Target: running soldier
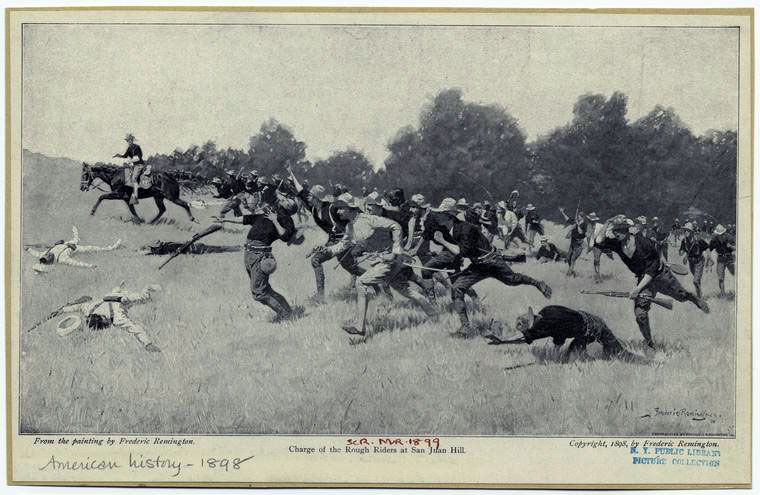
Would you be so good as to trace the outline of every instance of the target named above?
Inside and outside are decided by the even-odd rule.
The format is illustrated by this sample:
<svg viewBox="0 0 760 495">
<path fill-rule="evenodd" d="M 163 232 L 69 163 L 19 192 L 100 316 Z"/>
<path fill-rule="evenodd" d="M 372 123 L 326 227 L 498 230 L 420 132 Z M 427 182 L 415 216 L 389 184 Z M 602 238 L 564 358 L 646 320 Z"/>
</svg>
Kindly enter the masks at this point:
<svg viewBox="0 0 760 495">
<path fill-rule="evenodd" d="M 343 323 L 343 330 L 354 335 L 368 336 L 366 324 L 370 293 L 375 293 L 376 287 L 388 285 L 420 307 L 431 319 L 437 316 L 433 307 L 422 294 L 415 291 L 412 286 L 413 271 L 408 265 L 412 258 L 402 252 L 401 240 L 403 231 L 398 223 L 384 217 L 363 213 L 358 202 L 350 197 L 344 196 L 335 202 L 334 207 L 338 217 L 347 224 L 345 236 L 337 243 L 327 248 L 333 256 L 350 249 L 352 245 L 358 245 L 370 253 L 370 268 L 357 278 L 358 309 L 361 313 L 360 324 L 355 320 Z"/>
<path fill-rule="evenodd" d="M 688 221 L 683 228 L 684 237 L 680 245 L 679 251 L 679 255 L 684 255 L 683 263 L 688 265 L 693 277 L 693 281 L 697 297 L 701 297 L 701 281 L 705 266 L 705 260 L 704 253 L 710 248 L 707 242 L 694 233 L 694 226 Z"/>
<path fill-rule="evenodd" d="M 530 202 L 525 208 L 526 213 L 525 216 L 525 229 L 527 233 L 527 239 L 530 251 L 534 248 L 535 236 L 537 235 L 542 236 L 544 233 L 543 227 L 541 223 L 539 215 L 535 211 L 535 206 Z"/>
<path fill-rule="evenodd" d="M 709 244 L 709 249 L 716 252 L 717 256 L 716 265 L 716 270 L 720 292 L 720 297 L 726 297 L 724 281 L 726 268 L 733 276 L 735 272 L 734 255 L 735 249 L 735 240 L 729 236 L 726 229 L 719 223 L 713 231 L 713 236 Z"/>
<path fill-rule="evenodd" d="M 586 218 L 589 222 L 590 227 L 587 231 L 587 239 L 588 247 L 586 252 L 593 251 L 593 257 L 594 277 L 595 283 L 602 283 L 602 279 L 600 270 L 601 257 L 603 253 L 611 259 L 614 259 L 610 251 L 603 251 L 595 245 L 595 235 L 599 230 L 603 228 L 603 224 L 599 223 L 599 218 L 595 212 L 591 212 Z"/>
<path fill-rule="evenodd" d="M 302 185 L 295 176 L 292 169 L 288 167 L 289 174 L 299 198 L 304 201 L 309 208 L 317 226 L 327 234 L 328 238 L 325 244 L 314 248 L 311 254 L 311 265 L 315 274 L 316 292 L 312 299 L 315 303 L 320 304 L 324 302 L 325 283 L 325 275 L 323 265 L 326 261 L 337 257 L 340 265 L 351 275 L 351 287 L 355 286 L 356 277 L 362 274 L 364 270 L 358 266 L 349 246 L 343 251 L 332 253 L 329 249 L 342 240 L 345 235 L 347 221 L 341 220 L 338 216 L 332 201 L 318 198 L 316 194 Z"/>
<path fill-rule="evenodd" d="M 603 230 L 595 239 L 595 244 L 601 249 L 609 250 L 617 254 L 630 271 L 636 276 L 638 284 L 630 293 L 630 298 L 634 300 L 634 312 L 639 329 L 646 343 L 650 348 L 654 347 L 648 313 L 651 307 L 651 300 L 659 292 L 669 296 L 680 302 L 690 301 L 705 313 L 709 313 L 709 307 L 705 301 L 684 289 L 661 259 L 651 241 L 635 230 L 633 221 L 621 215 L 607 221 Z"/>
<path fill-rule="evenodd" d="M 295 202 L 291 200 L 287 203 L 279 204 L 273 184 L 263 188 L 261 200 L 262 207 L 251 214 L 243 216 L 242 220 L 228 220 L 218 217 L 217 221 L 224 223 L 236 223 L 250 226 L 245 247 L 244 262 L 246 270 L 250 278 L 250 288 L 254 299 L 277 313 L 273 322 L 279 322 L 289 319 L 293 313 L 291 307 L 285 298 L 271 287 L 269 278 L 276 268 L 276 261 L 272 253 L 272 244 L 278 240 L 291 244 L 297 244 L 303 241 L 303 237 L 298 236 L 291 214 L 295 214 Z"/>
<path fill-rule="evenodd" d="M 566 224 L 572 227 L 569 233 L 570 245 L 568 252 L 568 270 L 566 275 L 576 277 L 575 265 L 583 250 L 583 243 L 586 238 L 586 234 L 588 229 L 588 224 L 582 211 L 577 211 L 574 219 L 571 219 L 565 212 L 564 208 L 560 207 L 559 210 L 565 220 Z"/>
<path fill-rule="evenodd" d="M 435 240 L 455 257 L 461 259 L 468 258 L 471 262 L 468 267 L 453 276 L 454 280 L 452 288 L 453 306 L 460 319 L 461 326 L 458 335 L 469 336 L 471 331 L 464 298 L 466 293 L 477 283 L 488 278 L 493 278 L 509 286 L 526 285 L 531 285 L 537 288 L 547 299 L 551 297 L 552 290 L 545 282 L 536 280 L 512 270 L 496 249 L 490 244 L 477 225 L 457 219 L 457 213 L 456 204 L 452 198 L 445 198 L 437 210 L 442 213 L 441 222 L 446 230 L 450 235 L 446 236 L 440 231 L 435 232 Z"/>
</svg>

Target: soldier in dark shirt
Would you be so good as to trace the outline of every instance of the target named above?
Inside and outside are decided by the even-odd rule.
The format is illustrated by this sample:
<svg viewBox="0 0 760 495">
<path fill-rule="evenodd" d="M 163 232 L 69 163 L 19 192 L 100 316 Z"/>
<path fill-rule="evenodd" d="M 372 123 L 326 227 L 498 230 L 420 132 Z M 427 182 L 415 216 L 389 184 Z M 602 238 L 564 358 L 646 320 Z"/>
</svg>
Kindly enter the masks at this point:
<svg viewBox="0 0 760 495">
<path fill-rule="evenodd" d="M 545 307 L 534 315 L 532 308 L 528 307 L 528 313 L 518 316 L 515 329 L 523 335 L 519 338 L 503 340 L 493 335 L 485 336 L 490 340 L 489 345 L 513 344 L 525 343 L 530 344 L 537 340 L 551 337 L 553 342 L 557 346 L 562 346 L 567 339 L 572 339 L 568 349 L 566 357 L 570 357 L 573 353 L 585 351 L 587 345 L 594 342 L 599 342 L 602 346 L 605 358 L 619 357 L 628 353 L 603 320 L 596 315 L 562 306 L 552 305 Z"/>
<path fill-rule="evenodd" d="M 586 238 L 588 227 L 588 223 L 585 215 L 582 211 L 578 211 L 574 219 L 572 219 L 565 213 L 564 209 L 560 207 L 559 209 L 567 224 L 573 227 L 569 233 L 570 245 L 568 252 L 568 270 L 566 275 L 575 277 L 577 275 L 574 268 L 577 261 L 583 251 L 583 243 Z"/>
<path fill-rule="evenodd" d="M 689 221 L 683 226 L 684 237 L 679 248 L 679 254 L 684 256 L 684 264 L 688 263 L 689 268 L 693 276 L 693 281 L 697 296 L 701 298 L 701 281 L 705 265 L 705 260 L 704 253 L 709 247 L 707 242 L 695 235 L 693 226 Z"/>
<path fill-rule="evenodd" d="M 554 244 L 549 242 L 544 236 L 540 236 L 540 245 L 538 250 L 535 255 L 535 256 L 539 263 L 544 263 L 550 261 L 565 261 L 565 256 L 561 253 L 559 251 Z"/>
<path fill-rule="evenodd" d="M 719 223 L 713 231 L 713 236 L 710 241 L 709 248 L 717 253 L 716 269 L 720 292 L 720 297 L 725 297 L 726 294 L 724 281 L 726 268 L 733 276 L 735 269 L 734 260 L 735 240 L 729 236 L 726 229 Z"/>
<path fill-rule="evenodd" d="M 364 271 L 356 262 L 354 254 L 350 246 L 346 249 L 336 254 L 331 253 L 328 248 L 338 243 L 345 235 L 346 226 L 348 222 L 340 218 L 335 211 L 332 202 L 320 200 L 308 189 L 303 187 L 294 174 L 292 169 L 288 167 L 289 174 L 299 198 L 307 205 L 317 226 L 327 234 L 328 238 L 325 244 L 314 249 L 311 254 L 311 265 L 315 274 L 316 286 L 316 293 L 311 300 L 317 303 L 324 302 L 325 278 L 323 264 L 331 259 L 337 257 L 342 268 L 352 275 L 351 287 L 355 286 L 356 277 L 362 275 Z"/>
<path fill-rule="evenodd" d="M 145 168 L 145 163 L 143 160 L 143 153 L 139 145 L 135 143 L 135 136 L 128 132 L 124 140 L 129 144 L 124 154 L 116 154 L 112 156 L 115 158 L 125 158 L 129 160 L 131 171 L 131 178 L 133 190 L 129 203 L 133 205 L 138 203 L 138 191 L 140 182 L 140 178 Z"/>
<path fill-rule="evenodd" d="M 528 243 L 531 249 L 533 248 L 536 235 L 543 235 L 544 233 L 543 227 L 541 223 L 539 215 L 535 212 L 535 206 L 530 202 L 525 208 L 526 213 L 525 216 L 525 223 Z"/>
<path fill-rule="evenodd" d="M 174 242 L 157 240 L 141 247 L 138 251 L 145 255 L 166 255 L 173 254 L 186 243 L 180 242 Z M 181 254 L 198 255 L 216 253 L 236 252 L 242 249 L 238 246 L 220 246 L 208 245 L 200 243 L 194 243 L 187 247 Z"/>
<path fill-rule="evenodd" d="M 456 203 L 452 198 L 446 198 L 438 209 L 442 213 L 441 222 L 448 233 L 451 229 L 451 235 L 446 236 L 443 232 L 439 231 L 434 234 L 435 241 L 440 244 L 455 257 L 462 259 L 466 258 L 470 260 L 470 265 L 459 273 L 455 274 L 452 288 L 453 306 L 459 316 L 461 324 L 460 335 L 470 335 L 469 320 L 464 299 L 465 294 L 471 287 L 479 282 L 488 278 L 494 278 L 509 286 L 526 285 L 531 285 L 535 287 L 547 298 L 551 297 L 551 288 L 544 282 L 513 271 L 499 253 L 491 244 L 478 226 L 466 221 L 456 219 L 457 212 Z"/>
<path fill-rule="evenodd" d="M 296 230 L 293 220 L 286 210 L 278 204 L 276 193 L 272 190 L 265 191 L 262 197 L 263 207 L 252 214 L 243 216 L 242 220 L 235 220 L 217 219 L 222 222 L 236 223 L 250 226 L 245 245 L 244 263 L 250 279 L 250 289 L 255 300 L 271 308 L 277 314 L 274 321 L 278 322 L 292 317 L 292 310 L 286 299 L 270 286 L 269 277 L 276 268 L 276 261 L 273 255 L 271 246 L 275 241 L 280 240 L 289 244 L 302 242 L 303 238 L 296 236 Z"/>
<path fill-rule="evenodd" d="M 648 314 L 651 307 L 651 300 L 659 292 L 669 296 L 680 302 L 690 301 L 706 313 L 709 313 L 709 307 L 702 299 L 684 289 L 668 268 L 662 261 L 655 247 L 651 241 L 639 233 L 633 234 L 632 230 L 634 223 L 621 215 L 607 221 L 595 240 L 595 245 L 604 250 L 609 250 L 617 254 L 623 262 L 636 277 L 638 284 L 630 293 L 630 298 L 634 300 L 634 314 L 641 333 L 649 347 L 654 348 Z"/>
</svg>

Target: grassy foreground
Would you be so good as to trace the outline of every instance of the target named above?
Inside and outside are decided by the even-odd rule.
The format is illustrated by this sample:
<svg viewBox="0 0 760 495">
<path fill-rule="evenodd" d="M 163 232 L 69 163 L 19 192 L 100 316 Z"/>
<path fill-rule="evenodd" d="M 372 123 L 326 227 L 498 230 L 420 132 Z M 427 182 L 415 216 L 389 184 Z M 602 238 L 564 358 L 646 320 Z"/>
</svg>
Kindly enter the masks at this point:
<svg viewBox="0 0 760 495">
<path fill-rule="evenodd" d="M 58 266 L 51 274 L 37 275 L 31 270 L 32 256 L 23 255 L 22 328 L 26 328 L 56 307 L 83 294 L 97 297 L 124 279 L 131 289 L 158 282 L 165 289 L 148 305 L 134 307 L 129 314 L 145 327 L 163 353 L 146 353 L 133 337 L 113 328 L 100 332 L 80 331 L 63 338 L 54 333 L 55 320 L 21 336 L 21 431 L 27 433 L 231 433 L 505 435 L 602 435 L 701 434 L 732 435 L 734 431 L 735 307 L 733 300 L 718 299 L 715 273 L 706 273 L 702 284 L 713 313 L 704 315 L 691 305 L 676 303 L 672 312 L 656 307 L 650 313 L 655 338 L 661 350 L 643 363 L 597 360 L 601 350 L 596 343 L 588 348 L 592 358 L 563 364 L 551 341 L 540 341 L 530 346 L 488 346 L 483 338 L 460 339 L 449 336 L 459 325 L 454 315 L 446 312 L 437 324 L 426 321 L 422 313 L 397 300 L 393 305 L 379 298 L 372 303 L 370 317 L 387 328 L 365 343 L 354 344 L 338 325 L 352 314 L 352 306 L 342 295 L 349 276 L 332 261 L 326 265 L 328 305 L 310 306 L 306 300 L 314 291 L 314 276 L 305 254 L 324 237 L 316 228 L 307 229 L 304 246 L 275 248 L 278 266 L 271 283 L 293 303 L 306 306 L 306 316 L 293 322 L 273 324 L 271 311 L 251 299 L 241 253 L 181 256 L 157 272 L 163 258 L 142 256 L 134 250 L 154 239 L 183 241 L 208 224 L 219 207 L 194 210 L 201 225 L 189 223 L 183 210 L 167 202 L 167 222 L 154 226 L 132 224 L 123 202 L 103 203 L 95 218 L 87 214 L 99 192 L 79 193 L 79 169 L 73 162 L 24 154 L 23 242 L 46 243 L 69 237 L 72 224 L 78 226 L 83 244 L 106 245 L 121 237 L 125 246 L 115 252 L 78 255 L 81 259 L 98 264 L 96 271 Z M 555 291 L 551 302 L 589 311 L 603 317 L 619 338 L 636 352 L 644 353 L 633 315 L 633 301 L 577 294 L 580 288 L 631 290 L 635 281 L 619 260 L 602 259 L 604 284 L 593 285 L 590 255 L 578 263 L 580 278 L 566 279 L 564 264 L 522 264 L 514 268 L 548 282 Z M 508 288 L 490 280 L 475 286 L 484 302 L 472 318 L 487 327 L 492 319 L 509 324 L 530 305 L 539 310 L 546 302 L 534 288 Z M 214 245 L 241 245 L 246 231 L 227 227 L 202 241 Z M 157 210 L 149 199 L 137 207 L 147 219 Z M 697 419 L 662 412 L 681 410 L 700 413 Z M 680 277 L 687 288 L 691 288 L 691 277 Z"/>
</svg>

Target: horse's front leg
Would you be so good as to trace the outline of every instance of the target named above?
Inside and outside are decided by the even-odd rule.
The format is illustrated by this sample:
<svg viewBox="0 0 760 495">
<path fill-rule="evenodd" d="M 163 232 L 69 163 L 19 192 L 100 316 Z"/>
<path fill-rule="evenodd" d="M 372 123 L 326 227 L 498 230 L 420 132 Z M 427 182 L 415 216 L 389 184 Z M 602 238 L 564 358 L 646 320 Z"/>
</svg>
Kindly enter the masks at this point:
<svg viewBox="0 0 760 495">
<path fill-rule="evenodd" d="M 134 222 L 139 224 L 144 223 L 144 221 L 137 213 L 134 207 L 134 205 L 130 204 L 129 199 L 128 197 L 127 199 L 123 199 L 127 205 L 129 210 L 132 215 L 133 219 Z"/>
<path fill-rule="evenodd" d="M 101 202 L 104 200 L 108 200 L 121 199 L 121 197 L 118 193 L 113 192 L 107 193 L 100 196 L 99 197 L 90 212 L 90 215 L 94 215 Z"/>
</svg>

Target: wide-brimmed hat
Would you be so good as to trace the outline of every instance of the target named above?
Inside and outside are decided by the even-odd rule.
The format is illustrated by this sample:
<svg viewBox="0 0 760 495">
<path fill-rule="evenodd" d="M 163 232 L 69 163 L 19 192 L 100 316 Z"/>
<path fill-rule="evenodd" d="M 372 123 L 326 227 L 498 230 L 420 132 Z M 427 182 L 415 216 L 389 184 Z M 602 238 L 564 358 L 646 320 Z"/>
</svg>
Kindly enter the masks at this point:
<svg viewBox="0 0 760 495">
<path fill-rule="evenodd" d="M 362 209 L 363 205 L 360 201 L 355 198 L 349 193 L 343 193 L 336 199 L 333 205 L 334 209 L 338 209 L 342 207 L 346 207 L 354 209 Z"/>
<path fill-rule="evenodd" d="M 221 184 L 223 182 L 221 178 L 219 177 L 213 177 L 211 181 L 212 183 L 217 184 Z"/>
<path fill-rule="evenodd" d="M 474 202 L 476 203 L 473 203 L 472 208 L 475 209 L 483 208 L 483 207 L 482 203 L 478 202 Z"/>
<path fill-rule="evenodd" d="M 470 206 L 466 199 L 465 198 L 461 198 L 455 202 L 457 207 L 462 208 L 466 208 Z"/>
<path fill-rule="evenodd" d="M 227 169 L 225 173 L 228 175 L 233 175 L 233 176 L 237 173 L 234 170 L 230 169 L 228 171 Z"/>
<path fill-rule="evenodd" d="M 717 235 L 721 235 L 726 233 L 726 229 L 722 224 L 718 224 L 715 228 L 713 232 L 713 234 Z"/>
<path fill-rule="evenodd" d="M 373 191 L 364 198 L 363 201 L 365 207 L 372 206 L 379 206 L 383 207 L 384 203 L 383 199 L 377 191 Z"/>
<path fill-rule="evenodd" d="M 647 221 L 646 217 L 642 215 L 642 216 L 637 217 L 636 220 L 639 223 L 643 225 L 646 225 Z"/>
<path fill-rule="evenodd" d="M 136 140 L 135 136 L 131 133 L 127 133 L 124 139 L 126 141 L 134 141 Z"/>
<path fill-rule="evenodd" d="M 631 229 L 635 224 L 632 220 L 623 216 L 619 215 L 612 219 L 611 227 L 613 232 L 624 232 L 631 233 Z"/>
<path fill-rule="evenodd" d="M 505 201 L 498 201 L 496 205 L 497 207 L 505 210 L 507 209 L 507 206 Z"/>
<path fill-rule="evenodd" d="M 460 212 L 457 208 L 459 205 L 457 201 L 453 198 L 444 198 L 440 204 L 438 208 L 434 208 L 433 211 L 440 212 L 449 213 L 455 215 Z"/>
<path fill-rule="evenodd" d="M 694 226 L 691 222 L 687 222 L 682 228 L 685 230 L 692 231 L 694 231 Z"/>
<path fill-rule="evenodd" d="M 588 220 L 593 221 L 598 221 L 600 220 L 596 213 L 594 212 L 592 212 L 587 215 Z"/>
<path fill-rule="evenodd" d="M 428 208 L 432 205 L 431 204 L 426 202 L 424 195 L 420 194 L 415 194 L 410 198 L 410 202 L 415 206 L 421 208 Z"/>
<path fill-rule="evenodd" d="M 653 216 L 651 220 L 654 222 L 655 221 L 659 221 L 659 218 L 657 216 Z"/>
<path fill-rule="evenodd" d="M 535 206 L 530 203 L 525 207 L 526 212 L 527 211 L 530 211 L 535 210 Z"/>
<path fill-rule="evenodd" d="M 542 236 L 539 237 L 539 242 L 546 242 L 548 241 L 546 237 L 542 235 Z"/>
<path fill-rule="evenodd" d="M 59 320 L 56 326 L 56 332 L 59 336 L 64 337 L 81 328 L 82 322 L 80 315 L 69 315 Z"/>
<path fill-rule="evenodd" d="M 253 176 L 258 177 L 259 175 L 259 174 L 258 170 L 254 169 L 252 169 L 249 173 L 250 176 Z"/>
</svg>

